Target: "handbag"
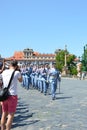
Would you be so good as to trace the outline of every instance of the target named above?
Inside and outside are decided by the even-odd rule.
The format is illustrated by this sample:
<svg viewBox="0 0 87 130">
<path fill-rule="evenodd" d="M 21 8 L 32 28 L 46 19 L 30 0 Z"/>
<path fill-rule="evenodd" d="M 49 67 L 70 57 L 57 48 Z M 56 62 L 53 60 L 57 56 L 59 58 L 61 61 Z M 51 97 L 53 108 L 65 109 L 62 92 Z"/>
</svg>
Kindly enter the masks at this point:
<svg viewBox="0 0 87 130">
<path fill-rule="evenodd" d="M 0 94 L 0 101 L 4 101 L 4 100 L 8 99 L 9 95 L 9 91 L 10 85 L 14 75 L 15 71 L 15 69 L 12 74 L 9 82 L 8 87 L 2 88 L 1 87 Z"/>
</svg>

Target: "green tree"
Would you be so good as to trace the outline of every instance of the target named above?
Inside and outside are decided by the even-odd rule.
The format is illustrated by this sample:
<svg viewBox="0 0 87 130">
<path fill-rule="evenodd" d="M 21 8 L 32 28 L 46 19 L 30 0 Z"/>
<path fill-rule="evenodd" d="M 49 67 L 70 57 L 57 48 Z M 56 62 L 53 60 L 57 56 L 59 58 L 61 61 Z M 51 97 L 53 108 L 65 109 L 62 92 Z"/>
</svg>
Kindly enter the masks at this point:
<svg viewBox="0 0 87 130">
<path fill-rule="evenodd" d="M 77 57 L 75 55 L 71 54 L 67 51 L 63 50 L 62 50 L 57 53 L 56 54 L 56 68 L 60 70 L 61 72 L 65 64 L 65 52 L 66 54 L 66 64 L 68 69 L 70 73 L 70 74 L 75 75 L 73 74 L 77 74 L 77 70 L 76 65 L 74 61 L 74 59 Z"/>
<path fill-rule="evenodd" d="M 56 54 L 56 68 L 60 70 L 61 72 L 64 65 L 65 61 L 64 63 L 65 53 L 65 52 L 66 51 L 62 50 L 57 53 Z"/>
</svg>

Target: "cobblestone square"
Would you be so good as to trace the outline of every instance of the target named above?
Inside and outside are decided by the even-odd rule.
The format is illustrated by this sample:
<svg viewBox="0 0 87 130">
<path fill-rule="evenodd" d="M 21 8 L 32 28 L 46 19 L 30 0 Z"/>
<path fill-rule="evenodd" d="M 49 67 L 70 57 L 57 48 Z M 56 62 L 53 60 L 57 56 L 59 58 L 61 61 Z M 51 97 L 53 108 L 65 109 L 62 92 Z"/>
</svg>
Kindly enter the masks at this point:
<svg viewBox="0 0 87 130">
<path fill-rule="evenodd" d="M 38 90 L 32 89 L 27 90 L 22 87 L 19 85 L 18 91 L 19 97 L 18 105 L 14 120 L 12 127 L 12 130 L 87 130 L 87 89 L 87 80 L 70 79 L 66 78 L 62 78 L 61 85 L 60 93 L 59 94 L 59 89 L 57 88 L 56 96 L 56 100 L 52 100 L 50 94 L 47 94 L 46 96 L 39 92 Z"/>
</svg>

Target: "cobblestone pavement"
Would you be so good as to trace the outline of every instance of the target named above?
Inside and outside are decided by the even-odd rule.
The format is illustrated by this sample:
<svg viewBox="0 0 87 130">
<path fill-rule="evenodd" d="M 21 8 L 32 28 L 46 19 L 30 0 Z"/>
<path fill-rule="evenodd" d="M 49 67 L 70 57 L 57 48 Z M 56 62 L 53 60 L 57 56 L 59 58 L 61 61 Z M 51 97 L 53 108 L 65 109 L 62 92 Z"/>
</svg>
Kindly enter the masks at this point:
<svg viewBox="0 0 87 130">
<path fill-rule="evenodd" d="M 33 89 L 27 90 L 23 88 L 19 85 L 18 94 L 19 92 L 19 98 L 17 110 L 12 127 L 12 130 L 87 130 L 87 80 L 68 79 L 62 79 L 60 92 L 60 94 L 58 88 L 57 91 L 56 96 L 56 100 L 51 100 L 51 95 L 49 94 L 45 96 L 37 90 Z"/>
</svg>

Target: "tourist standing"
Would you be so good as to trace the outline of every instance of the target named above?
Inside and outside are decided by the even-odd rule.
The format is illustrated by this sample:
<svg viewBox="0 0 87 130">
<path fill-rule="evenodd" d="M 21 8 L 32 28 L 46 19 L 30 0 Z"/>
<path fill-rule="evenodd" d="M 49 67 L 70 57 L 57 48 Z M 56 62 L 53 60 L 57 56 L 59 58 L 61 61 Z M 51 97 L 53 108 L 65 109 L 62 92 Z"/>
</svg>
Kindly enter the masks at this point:
<svg viewBox="0 0 87 130">
<path fill-rule="evenodd" d="M 14 76 L 11 83 L 9 90 L 10 94 L 8 99 L 2 102 L 2 110 L 1 125 L 1 130 L 5 130 L 5 126 L 6 128 L 6 130 L 10 130 L 11 128 L 12 123 L 13 121 L 14 115 L 16 111 L 18 97 L 16 96 L 18 95 L 17 92 L 17 84 L 18 80 L 20 82 L 22 82 L 22 78 L 21 73 L 19 70 L 18 65 L 16 60 L 14 61 L 15 60 L 11 61 L 9 68 L 10 69 L 7 69 L 2 72 L 3 82 L 3 86 L 6 87 L 7 87 L 12 74 L 14 70 L 16 70 L 14 74 Z"/>
</svg>

